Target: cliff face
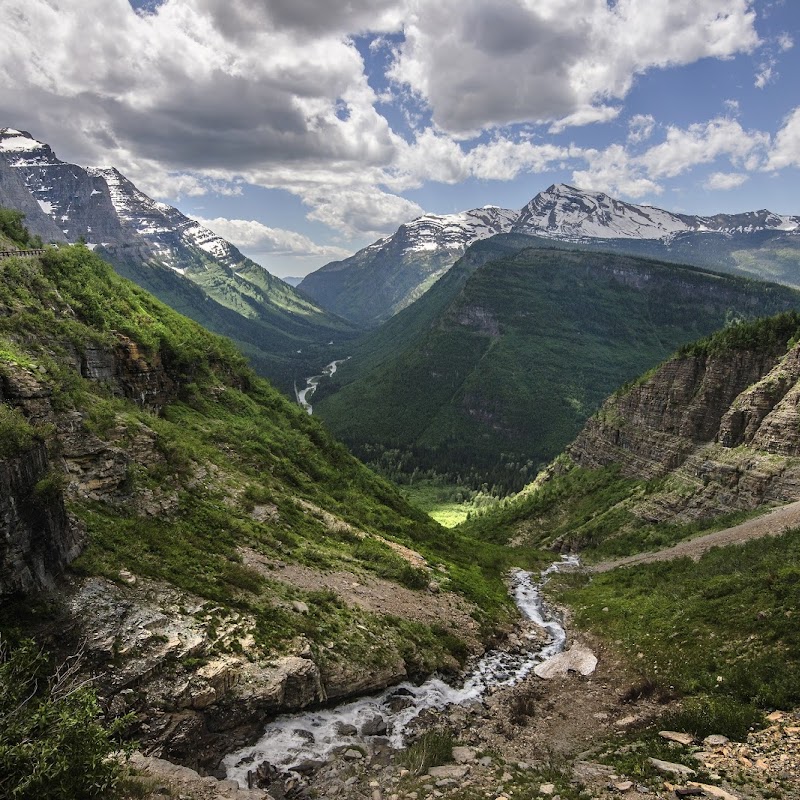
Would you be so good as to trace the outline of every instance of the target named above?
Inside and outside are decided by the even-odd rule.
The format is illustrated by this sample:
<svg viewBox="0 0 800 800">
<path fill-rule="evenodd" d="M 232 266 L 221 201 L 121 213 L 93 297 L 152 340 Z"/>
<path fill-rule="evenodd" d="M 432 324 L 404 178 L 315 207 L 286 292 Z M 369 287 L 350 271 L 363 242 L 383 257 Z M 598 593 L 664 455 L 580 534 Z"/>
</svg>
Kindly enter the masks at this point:
<svg viewBox="0 0 800 800">
<path fill-rule="evenodd" d="M 81 526 L 65 512 L 64 496 L 114 502 L 127 498 L 126 481 L 131 463 L 152 464 L 164 458 L 155 447 L 154 435 L 143 426 L 123 448 L 115 446 L 114 440 L 123 436 L 112 431 L 102 439 L 90 433 L 83 424 L 85 415 L 75 410 L 59 410 L 53 399 L 53 391 L 35 370 L 5 363 L 0 378 L 0 401 L 19 410 L 31 422 L 48 432 L 46 437 L 31 448 L 0 461 L 0 596 L 53 588 L 55 579 L 80 552 L 82 543 Z M 120 334 L 116 348 L 105 348 L 88 343 L 64 363 L 71 372 L 105 385 L 112 394 L 132 400 L 140 407 L 157 413 L 176 396 L 178 384 L 168 373 L 158 352 L 146 357 L 135 342 Z"/>
<path fill-rule="evenodd" d="M 641 479 L 665 478 L 665 488 L 636 509 L 637 514 L 653 521 L 682 521 L 710 517 L 736 509 L 749 510 L 771 501 L 785 502 L 800 497 L 800 344 L 787 349 L 785 344 L 775 343 L 766 348 L 732 349 L 689 355 L 668 361 L 640 383 L 611 397 L 597 414 L 591 418 L 567 452 L 580 467 L 595 468 L 618 464 L 624 476 Z"/>
<path fill-rule="evenodd" d="M 53 579 L 80 551 L 80 538 L 78 531 L 69 524 L 61 493 L 43 492 L 42 483 L 50 471 L 50 464 L 45 445 L 40 444 L 16 457 L 0 460 L 0 567 L 0 597 L 53 587 Z"/>
</svg>

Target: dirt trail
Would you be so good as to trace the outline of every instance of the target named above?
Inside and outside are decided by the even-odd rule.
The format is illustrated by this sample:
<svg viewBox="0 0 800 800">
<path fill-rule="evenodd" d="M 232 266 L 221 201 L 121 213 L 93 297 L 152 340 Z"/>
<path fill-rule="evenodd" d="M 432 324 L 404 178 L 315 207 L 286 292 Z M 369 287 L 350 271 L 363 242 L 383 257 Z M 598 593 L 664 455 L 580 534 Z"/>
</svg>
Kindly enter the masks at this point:
<svg viewBox="0 0 800 800">
<path fill-rule="evenodd" d="M 775 509 L 761 516 L 735 526 L 692 539 L 680 542 L 672 547 L 659 551 L 646 553 L 598 563 L 587 567 L 588 571 L 594 573 L 609 571 L 618 567 L 670 560 L 688 556 L 695 560 L 712 548 L 736 544 L 768 536 L 778 536 L 787 529 L 800 526 L 800 501 L 796 501 Z"/>
</svg>

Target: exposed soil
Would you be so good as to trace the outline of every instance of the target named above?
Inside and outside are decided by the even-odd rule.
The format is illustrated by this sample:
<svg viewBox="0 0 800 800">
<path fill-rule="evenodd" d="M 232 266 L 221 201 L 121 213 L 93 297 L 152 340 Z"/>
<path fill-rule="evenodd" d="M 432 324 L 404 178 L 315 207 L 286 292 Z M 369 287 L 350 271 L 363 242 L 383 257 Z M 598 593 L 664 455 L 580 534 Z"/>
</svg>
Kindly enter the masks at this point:
<svg viewBox="0 0 800 800">
<path fill-rule="evenodd" d="M 241 548 L 240 552 L 245 564 L 272 580 L 281 582 L 304 591 L 332 590 L 346 603 L 379 615 L 389 614 L 431 625 L 445 624 L 457 635 L 465 641 L 472 652 L 479 652 L 482 648 L 478 640 L 478 625 L 471 615 L 475 608 L 464 599 L 450 592 L 412 590 L 376 576 L 345 571 L 324 572 L 301 565 L 272 560 L 249 548 Z"/>
<path fill-rule="evenodd" d="M 685 541 L 660 551 L 639 554 L 603 562 L 587 567 L 588 571 L 595 573 L 609 571 L 618 567 L 642 564 L 688 557 L 697 560 L 706 552 L 713 548 L 742 543 L 767 536 L 777 536 L 794 527 L 800 526 L 800 500 L 775 509 L 763 515 L 735 526 Z"/>
</svg>

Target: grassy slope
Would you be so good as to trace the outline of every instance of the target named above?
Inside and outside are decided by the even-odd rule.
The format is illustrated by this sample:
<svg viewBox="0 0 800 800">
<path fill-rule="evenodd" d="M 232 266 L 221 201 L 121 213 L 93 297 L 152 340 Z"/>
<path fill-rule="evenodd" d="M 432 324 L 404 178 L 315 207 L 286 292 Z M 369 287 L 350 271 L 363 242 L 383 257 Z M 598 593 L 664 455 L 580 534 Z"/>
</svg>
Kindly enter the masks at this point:
<svg viewBox="0 0 800 800">
<path fill-rule="evenodd" d="M 792 708 L 800 704 L 800 619 L 796 612 L 800 598 L 800 530 L 793 530 L 782 536 L 710 551 L 697 562 L 686 559 L 625 568 L 593 576 L 563 576 L 550 588 L 556 599 L 572 607 L 577 627 L 590 631 L 623 653 L 642 678 L 637 691 L 684 697 L 683 710 L 667 718 L 656 727 L 691 731 L 700 737 L 717 732 L 741 739 L 759 716 L 758 709 Z M 621 476 L 615 466 L 593 471 L 571 466 L 568 458 L 560 457 L 548 479 L 540 479 L 515 498 L 462 525 L 461 529 L 486 540 L 543 547 L 565 540 L 579 544 L 584 561 L 662 548 L 688 537 L 735 524 L 746 515 L 735 514 L 689 525 L 653 524 L 634 513 L 672 478 L 649 482 Z M 795 313 L 732 327 L 683 348 L 676 358 L 751 348 L 773 351 L 777 342 L 786 346 L 800 333 L 800 317 Z M 652 776 L 646 756 L 664 757 L 663 741 L 645 732 L 630 759 L 615 756 L 611 761 L 628 775 Z"/>
<path fill-rule="evenodd" d="M 188 316 L 213 331 L 232 338 L 246 354 L 254 368 L 287 394 L 292 394 L 294 383 L 299 382 L 329 360 L 329 341 L 347 341 L 355 335 L 355 330 L 349 323 L 321 312 L 310 303 L 306 309 L 301 296 L 296 303 L 293 298 L 284 296 L 283 284 L 255 265 L 245 268 L 241 274 L 206 260 L 209 270 L 201 270 L 190 280 L 157 263 L 143 264 L 137 252 L 115 247 L 111 252 L 99 251 L 112 263 L 119 274 L 133 281 L 179 312 Z"/>
<path fill-rule="evenodd" d="M 641 666 L 644 676 L 663 685 L 665 674 L 674 688 L 685 694 L 727 695 L 739 702 L 753 702 L 763 708 L 800 706 L 800 620 L 795 612 L 800 602 L 800 531 L 796 530 L 782 536 L 714 550 L 695 563 L 689 559 L 650 565 L 594 576 L 589 584 L 564 591 L 563 597 L 576 611 L 579 624 L 600 630 L 611 640 L 619 639 L 632 658 L 645 651 Z"/>
<path fill-rule="evenodd" d="M 363 531 L 409 545 L 446 570 L 436 578 L 477 602 L 487 620 L 506 614 L 507 602 L 502 576 L 511 556 L 504 549 L 449 533 L 408 505 L 396 490 L 363 467 L 314 420 L 252 373 L 230 343 L 209 333 L 118 276 L 88 249 L 77 246 L 57 250 L 40 259 L 5 259 L 0 272 L 0 308 L 14 313 L 0 314 L 0 370 L 35 369 L 53 390 L 53 402 L 59 412 L 78 411 L 86 432 L 128 452 L 131 460 L 126 481 L 127 501 L 109 503 L 72 499 L 69 507 L 86 524 L 90 537 L 88 548 L 76 565 L 82 572 L 115 577 L 121 567 L 171 583 L 213 601 L 250 610 L 259 616 L 257 642 L 269 650 L 304 632 L 314 643 L 332 638 L 345 643 L 361 635 L 335 597 L 311 597 L 315 611 L 309 619 L 273 608 L 274 599 L 298 596 L 286 587 L 265 580 L 242 564 L 236 549 L 244 544 L 272 558 L 303 563 L 319 569 L 336 568 L 367 570 L 414 588 L 428 581 L 377 539 L 361 539 L 347 531 L 332 533 L 319 517 L 298 506 L 298 498 L 312 503 Z M 178 398 L 157 416 L 111 394 L 104 384 L 82 379 L 64 363 L 90 343 L 113 349 L 120 333 L 134 340 L 145 354 L 159 354 L 170 375 L 181 384 Z M 136 499 L 148 496 L 171 501 L 174 511 L 153 516 L 137 513 Z M 441 647 L 429 633 L 394 620 L 403 632 L 395 635 L 426 642 L 434 662 Z M 138 462 L 133 442 L 142 431 L 154 437 L 156 460 Z M 267 525 L 250 516 L 255 503 L 273 505 L 278 517 Z M 387 623 L 368 619 L 371 628 L 380 631 Z"/>
<path fill-rule="evenodd" d="M 798 305 L 798 295 L 789 289 L 626 256 L 543 249 L 522 251 L 471 270 L 454 267 L 429 293 L 371 338 L 342 371 L 342 383 L 355 373 L 358 378 L 314 407 L 334 432 L 368 459 L 376 459 L 374 446 L 414 450 L 414 464 L 462 475 L 474 466 L 488 483 L 499 481 L 516 490 L 545 462 L 554 457 L 576 434 L 583 422 L 616 387 L 662 360 L 679 345 L 723 326 L 732 317 L 766 314 Z M 476 309 L 494 324 L 494 331 L 467 317 Z M 390 326 L 398 332 L 396 350 L 390 351 Z"/>
</svg>

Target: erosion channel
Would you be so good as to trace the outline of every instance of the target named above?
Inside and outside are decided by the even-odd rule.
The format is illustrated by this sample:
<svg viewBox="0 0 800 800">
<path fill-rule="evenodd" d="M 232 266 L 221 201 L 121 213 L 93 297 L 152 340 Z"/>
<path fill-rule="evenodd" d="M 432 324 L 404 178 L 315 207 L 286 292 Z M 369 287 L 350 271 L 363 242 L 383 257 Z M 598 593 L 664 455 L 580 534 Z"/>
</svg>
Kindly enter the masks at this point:
<svg viewBox="0 0 800 800">
<path fill-rule="evenodd" d="M 478 700 L 487 692 L 502 687 L 509 687 L 524 679 L 537 665 L 563 651 L 567 632 L 544 605 L 540 590 L 551 574 L 565 567 L 574 568 L 579 563 L 575 556 L 564 556 L 541 573 L 537 581 L 531 573 L 519 570 L 512 575 L 512 590 L 515 601 L 523 617 L 547 632 L 548 642 L 542 647 L 539 637 L 529 634 L 530 647 L 511 652 L 498 649 L 487 652 L 467 675 L 461 687 L 454 687 L 434 676 L 420 685 L 407 682 L 391 687 L 380 695 L 364 697 L 332 708 L 281 716 L 267 724 L 264 735 L 255 745 L 229 754 L 223 761 L 228 778 L 236 780 L 243 787 L 248 785 L 248 774 L 259 768 L 286 772 L 313 762 L 322 762 L 337 750 L 361 747 L 382 736 L 392 748 L 402 748 L 409 724 L 425 710 L 441 710 L 453 704 L 463 704 Z"/>
</svg>

